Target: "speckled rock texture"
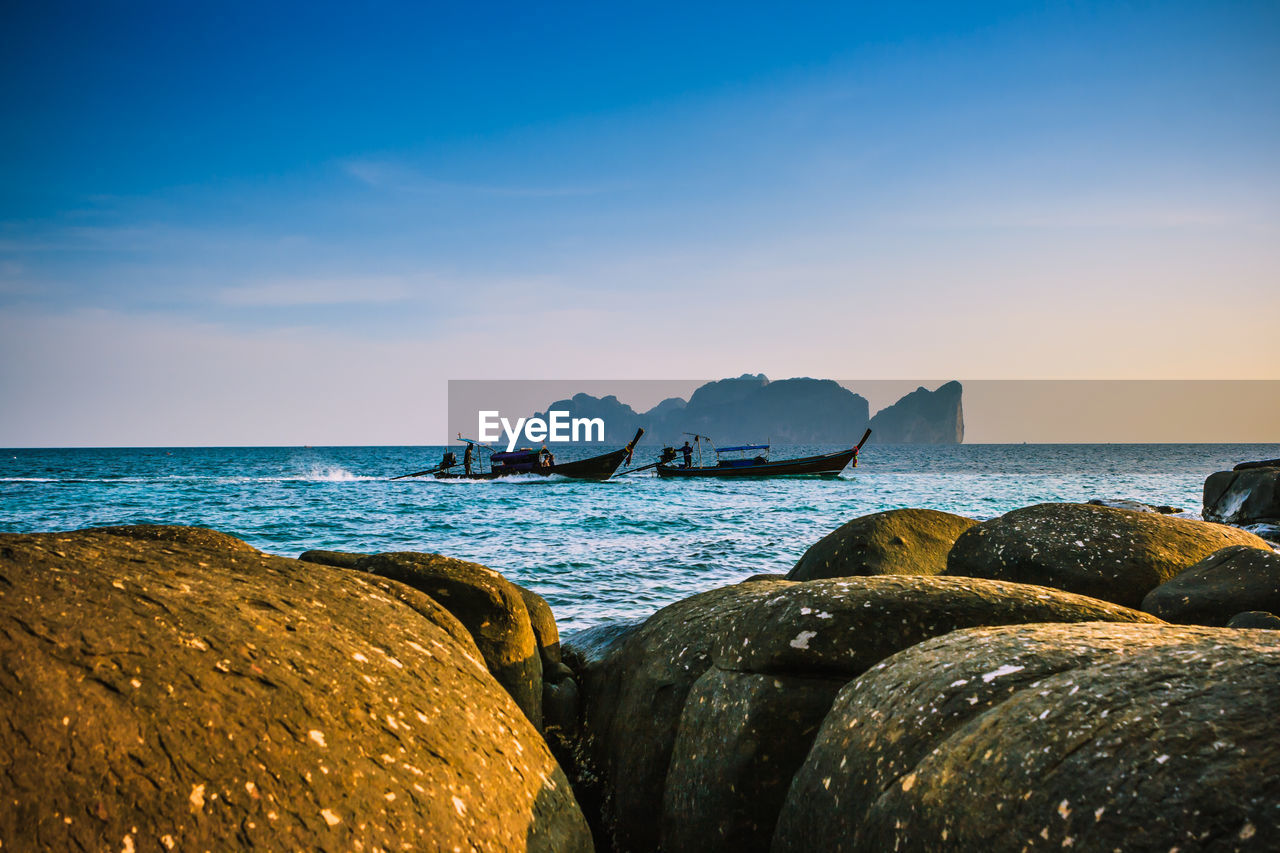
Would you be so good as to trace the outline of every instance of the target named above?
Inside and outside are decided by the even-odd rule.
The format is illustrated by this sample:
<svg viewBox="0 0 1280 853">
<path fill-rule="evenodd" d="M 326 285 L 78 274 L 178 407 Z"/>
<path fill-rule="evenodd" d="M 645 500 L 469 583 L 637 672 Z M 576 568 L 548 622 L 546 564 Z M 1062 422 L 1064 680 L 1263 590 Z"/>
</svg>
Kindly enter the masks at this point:
<svg viewBox="0 0 1280 853">
<path fill-rule="evenodd" d="M 301 561 L 341 568 L 354 568 L 358 561 L 368 556 L 368 554 L 325 550 L 309 550 L 299 555 L 298 559 Z"/>
<path fill-rule="evenodd" d="M 529 721 L 487 670 L 470 635 L 453 616 L 421 592 L 377 576 L 270 556 L 224 534 L 194 528 L 136 527 L 34 535 L 0 534 L 0 792 L 0 841 L 5 849 L 177 850 L 302 849 L 590 850 L 589 831 L 562 772 Z"/>
<path fill-rule="evenodd" d="M 399 581 L 427 594 L 454 615 L 470 632 L 492 674 L 507 690 L 536 728 L 542 728 L 542 664 L 536 635 L 521 591 L 497 572 L 482 565 L 434 554 L 411 552 L 392 552 L 365 557 L 355 564 L 354 569 Z"/>
<path fill-rule="evenodd" d="M 558 629 L 551 607 L 541 596 L 521 586 L 502 579 L 509 587 L 493 582 L 494 571 L 481 565 L 481 573 L 474 570 L 475 565 L 429 553 L 367 554 L 319 550 L 312 550 L 299 555 L 300 560 L 327 565 L 382 573 L 390 571 L 400 580 L 430 593 L 434 590 L 444 603 L 453 602 L 462 612 L 458 614 L 474 631 L 492 671 L 503 680 L 512 675 L 521 701 L 528 701 L 525 676 L 534 677 L 518 668 L 512 673 L 509 646 L 520 647 L 526 637 L 525 622 L 516 609 L 499 620 L 489 620 L 483 612 L 477 620 L 474 610 L 460 605 L 460 600 L 474 597 L 444 591 L 440 578 L 442 567 L 453 566 L 451 576 L 455 582 L 469 583 L 474 578 L 482 595 L 493 600 L 497 606 L 511 598 L 507 594 L 513 589 L 523 602 L 540 658 L 540 667 L 523 667 L 538 670 L 543 707 L 550 701 L 558 716 L 550 725 L 562 727 L 577 717 L 576 686 L 562 683 L 574 675 L 568 667 L 563 666 Z M 492 633 L 504 625 L 510 630 L 509 643 L 493 640 Z M 393 560 L 366 560 L 372 556 L 393 558 Z M 410 561 L 419 567 L 411 570 L 404 567 Z M 534 703 L 530 703 L 529 713 L 535 713 Z M 396 568 L 387 568 L 388 562 L 395 564 Z"/>
<path fill-rule="evenodd" d="M 583 690 L 583 734 L 575 765 L 575 788 L 590 816 L 598 803 L 600 839 L 619 850 L 685 849 L 720 850 L 758 849 L 769 842 L 768 831 L 790 775 L 804 755 L 824 708 L 838 687 L 888 655 L 928 638 L 966 626 L 1048 621 L 1112 620 L 1158 622 L 1147 614 L 1047 588 L 971 579 L 883 576 L 805 582 L 761 581 L 713 590 L 664 608 L 635 630 L 579 662 L 577 671 Z M 771 689 L 772 677 L 794 685 L 807 678 L 806 690 Z M 567 655 L 574 656 L 576 637 L 567 641 Z"/>
<path fill-rule="evenodd" d="M 1142 603 L 1142 609 L 1169 622 L 1215 626 L 1225 626 L 1232 616 L 1245 611 L 1280 611 L 1280 553 L 1242 546 L 1233 546 L 1216 552 L 1147 594 Z"/>
<path fill-rule="evenodd" d="M 1016 510 L 976 526 L 959 536 L 949 555 L 945 575 L 987 578 L 1044 585 L 1136 608 L 1148 592 L 1216 551 L 1235 544 L 1267 549 L 1266 543 L 1255 535 L 1224 525 L 1092 505 L 1063 503 L 1041 504 Z"/>
<path fill-rule="evenodd" d="M 960 631 L 919 645 L 887 660 L 841 690 L 787 796 L 774 836 L 773 851 L 1080 850 L 1111 851 L 1270 850 L 1280 836 L 1280 687 L 1280 638 L 1265 632 L 1192 627 L 1096 624 L 1021 626 Z"/>
<path fill-rule="evenodd" d="M 1264 463 L 1254 467 L 1213 473 L 1205 481 L 1203 492 L 1203 515 L 1205 519 L 1241 526 L 1259 524 L 1280 524 L 1280 466 Z"/>
<path fill-rule="evenodd" d="M 837 577 L 887 575 L 936 575 L 945 570 L 948 553 L 960 534 L 979 522 L 968 518 L 928 509 L 897 509 L 855 518 L 821 539 L 807 550 L 788 575 L 787 579 L 803 581 Z"/>
</svg>

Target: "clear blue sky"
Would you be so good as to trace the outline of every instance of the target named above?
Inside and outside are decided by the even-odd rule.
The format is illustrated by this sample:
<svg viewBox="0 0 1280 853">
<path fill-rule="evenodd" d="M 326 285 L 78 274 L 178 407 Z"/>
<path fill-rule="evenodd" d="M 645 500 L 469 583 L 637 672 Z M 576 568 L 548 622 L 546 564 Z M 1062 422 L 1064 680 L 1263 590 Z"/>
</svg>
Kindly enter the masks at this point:
<svg viewBox="0 0 1280 853">
<path fill-rule="evenodd" d="M 6 2 L 0 16 L 0 444 L 370 443 L 434 441 L 449 377 L 713 377 L 751 372 L 843 378 L 1280 378 L 1280 40 L 1280 3 L 1268 3 L 674 4 L 245 4 Z"/>
</svg>

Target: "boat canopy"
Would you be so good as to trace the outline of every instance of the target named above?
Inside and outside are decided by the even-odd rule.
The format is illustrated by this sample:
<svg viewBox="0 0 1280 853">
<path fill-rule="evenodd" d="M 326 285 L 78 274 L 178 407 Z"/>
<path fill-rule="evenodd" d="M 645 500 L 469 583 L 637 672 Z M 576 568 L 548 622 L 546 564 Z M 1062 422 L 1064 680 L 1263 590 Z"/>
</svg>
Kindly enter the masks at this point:
<svg viewBox="0 0 1280 853">
<path fill-rule="evenodd" d="M 518 450 L 507 452 L 496 452 L 491 454 L 491 459 L 495 462 L 506 464 L 525 462 L 536 461 L 543 451 L 529 448 L 522 448 Z"/>
<path fill-rule="evenodd" d="M 767 445 L 748 445 L 736 446 L 717 448 L 717 452 L 721 453 L 742 451 L 763 450 L 769 449 L 770 445 L 766 444 Z"/>
</svg>

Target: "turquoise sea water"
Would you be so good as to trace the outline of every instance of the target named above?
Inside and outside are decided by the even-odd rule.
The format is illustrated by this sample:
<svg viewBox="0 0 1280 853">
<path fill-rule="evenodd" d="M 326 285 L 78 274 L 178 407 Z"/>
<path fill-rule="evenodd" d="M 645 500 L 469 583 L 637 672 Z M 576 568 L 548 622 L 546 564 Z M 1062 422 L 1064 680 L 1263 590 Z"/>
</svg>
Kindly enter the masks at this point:
<svg viewBox="0 0 1280 853">
<path fill-rule="evenodd" d="M 0 531 L 53 531 L 111 524 L 153 523 L 202 525 L 231 533 L 268 552 L 291 556 L 312 548 L 358 551 L 433 551 L 486 564 L 547 597 L 566 632 L 610 619 L 643 616 L 674 600 L 758 573 L 787 571 L 810 544 L 852 517 L 896 507 L 934 508 L 984 519 L 1036 502 L 1121 498 L 1178 506 L 1198 515 L 1205 476 L 1245 460 L 1280 456 L 1280 445 L 970 445 L 939 447 L 869 445 L 858 466 L 837 479 L 666 481 L 644 473 L 604 483 L 526 477 L 480 482 L 386 479 L 436 464 L 443 447 L 395 447 L 0 450 Z M 774 459 L 836 449 L 776 446 Z M 557 459 L 571 459 L 600 451 L 557 450 Z M 636 454 L 637 466 L 657 451 L 643 446 Z"/>
</svg>

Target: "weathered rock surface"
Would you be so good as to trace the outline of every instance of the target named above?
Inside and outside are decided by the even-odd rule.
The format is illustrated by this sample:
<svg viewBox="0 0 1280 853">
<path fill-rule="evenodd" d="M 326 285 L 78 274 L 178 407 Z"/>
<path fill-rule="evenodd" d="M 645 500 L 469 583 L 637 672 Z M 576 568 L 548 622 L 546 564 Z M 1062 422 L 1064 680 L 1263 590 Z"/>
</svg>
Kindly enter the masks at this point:
<svg viewBox="0 0 1280 853">
<path fill-rule="evenodd" d="M 1129 499 L 1096 499 L 1086 502 L 1090 505 L 1102 506 L 1120 509 L 1125 509 L 1143 512 L 1150 512 L 1162 514 L 1176 514 L 1185 511 L 1180 508 L 1167 505 L 1152 505 Z"/>
<path fill-rule="evenodd" d="M 1251 461 L 1238 464 L 1234 466 L 1233 470 L 1237 471 L 1261 468 L 1280 468 L 1280 458 L 1274 459 Z"/>
<path fill-rule="evenodd" d="M 590 630 L 566 638 L 565 653 L 576 672 L 582 696 L 582 732 L 575 751 L 574 789 L 589 819 L 596 819 L 596 845 L 604 849 L 645 851 L 656 849 L 663 785 L 677 725 L 689 688 L 710 665 L 710 647 L 721 625 L 738 607 L 749 607 L 760 599 L 760 591 L 778 583 L 761 582 L 720 588 L 668 605 L 637 627 L 613 626 L 602 636 Z"/>
<path fill-rule="evenodd" d="M 429 597 L 390 579 L 269 556 L 231 537 L 195 528 L 139 527 L 0 537 L 0 786 L 7 802 L 0 812 L 0 836 L 6 849 L 369 849 L 380 848 L 588 850 L 589 832 L 562 772 L 525 716 L 486 669 L 466 629 Z"/>
<path fill-rule="evenodd" d="M 1206 520 L 1243 526 L 1261 523 L 1280 524 L 1280 467 L 1264 466 L 1212 473 L 1205 481 L 1203 492 L 1203 515 Z"/>
<path fill-rule="evenodd" d="M 845 687 L 837 698 L 787 796 L 773 840 L 773 851 L 998 850 L 1045 849 L 1110 850 L 1269 850 L 1280 835 L 1280 715 L 1280 638 L 1260 631 L 1097 623 L 1074 625 L 1035 625 L 959 631 L 903 651 Z"/>
<path fill-rule="evenodd" d="M 1051 503 L 1019 509 L 971 528 L 958 538 L 948 557 L 946 575 L 988 578 L 1049 586 L 1136 608 L 1149 591 L 1217 550 L 1236 544 L 1267 549 L 1266 542 L 1250 533 L 1223 525 L 1148 513 L 1081 504 Z"/>
<path fill-rule="evenodd" d="M 1260 611 L 1248 611 L 1234 615 L 1227 623 L 1226 627 L 1238 629 L 1255 629 L 1280 630 L 1280 616 L 1270 612 Z"/>
<path fill-rule="evenodd" d="M 938 575 L 946 569 L 948 553 L 960 534 L 979 522 L 968 518 L 928 509 L 897 509 L 855 518 L 824 537 L 808 549 L 786 577 L 792 580 L 805 581 L 825 578 L 895 574 L 916 575 Z"/>
<path fill-rule="evenodd" d="M 1147 594 L 1142 603 L 1142 609 L 1169 622 L 1215 626 L 1223 626 L 1235 614 L 1250 610 L 1280 611 L 1280 553 L 1242 546 L 1233 546 L 1216 552 Z"/>
<path fill-rule="evenodd" d="M 470 632 L 492 674 L 507 690 L 535 727 L 542 728 L 542 665 L 539 647 L 522 591 L 495 571 L 482 565 L 433 554 L 410 552 L 394 552 L 368 556 L 355 563 L 355 569 L 398 581 L 425 593 L 454 615 Z"/>
<path fill-rule="evenodd" d="M 300 561 L 340 568 L 352 569 L 362 559 L 368 556 L 368 554 L 327 550 L 309 550 L 299 555 Z"/>
<path fill-rule="evenodd" d="M 894 652 L 925 639 L 964 626 L 1042 621 L 1115 620 L 1156 622 L 1153 617 L 1115 605 L 1041 587 L 967 579 L 884 576 L 806 582 L 760 581 L 717 589 L 665 607 L 642 625 L 591 654 L 577 655 L 577 635 L 566 642 L 566 654 L 575 661 L 583 694 L 583 737 L 576 761 L 579 798 L 601 807 L 601 838 L 620 850 L 653 850 L 660 845 L 667 850 L 760 849 L 791 772 L 801 759 L 823 710 L 838 686 Z M 793 686 L 807 678 L 804 691 L 772 688 L 774 679 Z"/>
</svg>

